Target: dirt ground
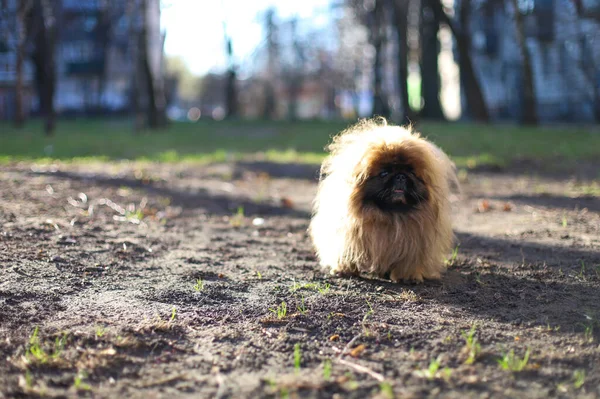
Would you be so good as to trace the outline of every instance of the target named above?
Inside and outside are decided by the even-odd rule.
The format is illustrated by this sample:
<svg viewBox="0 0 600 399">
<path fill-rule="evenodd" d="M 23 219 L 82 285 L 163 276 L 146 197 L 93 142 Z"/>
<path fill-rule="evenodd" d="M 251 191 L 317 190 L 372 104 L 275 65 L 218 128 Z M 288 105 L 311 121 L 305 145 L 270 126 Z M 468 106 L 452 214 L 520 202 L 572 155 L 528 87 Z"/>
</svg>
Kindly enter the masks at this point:
<svg viewBox="0 0 600 399">
<path fill-rule="evenodd" d="M 201 397 L 224 398 L 289 397 L 357 398 L 374 397 L 514 397 L 600 397 L 600 204 L 598 175 L 565 173 L 521 166 L 499 170 L 461 172 L 464 193 L 453 198 L 455 228 L 459 245 L 443 281 L 413 285 L 366 279 L 332 277 L 320 271 L 306 233 L 315 187 L 315 167 L 254 162 L 205 166 L 133 164 L 51 165 L 16 164 L 0 167 L 0 397 Z"/>
</svg>

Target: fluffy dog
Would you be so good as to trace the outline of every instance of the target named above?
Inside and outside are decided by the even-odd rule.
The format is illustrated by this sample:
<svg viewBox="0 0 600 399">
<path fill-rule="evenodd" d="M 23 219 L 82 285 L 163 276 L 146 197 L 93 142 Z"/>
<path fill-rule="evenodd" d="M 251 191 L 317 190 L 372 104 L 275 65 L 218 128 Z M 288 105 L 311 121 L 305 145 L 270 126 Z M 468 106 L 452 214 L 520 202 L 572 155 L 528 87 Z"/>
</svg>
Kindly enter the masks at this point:
<svg viewBox="0 0 600 399">
<path fill-rule="evenodd" d="M 387 125 L 384 119 L 362 121 L 335 137 L 327 149 L 330 153 L 321 166 L 321 177 L 315 202 L 309 232 L 321 264 L 333 274 L 355 274 L 366 273 L 395 281 L 411 281 L 420 282 L 424 279 L 439 279 L 445 268 L 444 259 L 452 248 L 454 237 L 451 225 L 449 196 L 452 183 L 458 187 L 454 165 L 440 149 L 408 128 Z"/>
</svg>

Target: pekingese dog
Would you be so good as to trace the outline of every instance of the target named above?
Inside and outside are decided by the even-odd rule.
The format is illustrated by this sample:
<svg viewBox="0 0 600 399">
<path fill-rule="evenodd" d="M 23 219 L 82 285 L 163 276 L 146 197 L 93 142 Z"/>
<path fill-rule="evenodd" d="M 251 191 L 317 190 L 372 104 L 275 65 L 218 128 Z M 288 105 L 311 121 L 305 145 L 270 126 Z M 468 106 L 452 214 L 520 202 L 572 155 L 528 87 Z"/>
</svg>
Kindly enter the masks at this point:
<svg viewBox="0 0 600 399">
<path fill-rule="evenodd" d="M 396 281 L 413 281 L 420 282 L 424 279 L 439 279 L 445 268 L 445 259 L 452 247 L 454 239 L 451 223 L 449 195 L 452 184 L 458 185 L 454 165 L 443 151 L 408 128 L 388 125 L 384 119 L 362 121 L 336 136 L 328 147 L 330 153 L 321 166 L 321 177 L 315 201 L 309 232 L 321 264 L 333 274 L 358 274 L 365 273 Z"/>
</svg>

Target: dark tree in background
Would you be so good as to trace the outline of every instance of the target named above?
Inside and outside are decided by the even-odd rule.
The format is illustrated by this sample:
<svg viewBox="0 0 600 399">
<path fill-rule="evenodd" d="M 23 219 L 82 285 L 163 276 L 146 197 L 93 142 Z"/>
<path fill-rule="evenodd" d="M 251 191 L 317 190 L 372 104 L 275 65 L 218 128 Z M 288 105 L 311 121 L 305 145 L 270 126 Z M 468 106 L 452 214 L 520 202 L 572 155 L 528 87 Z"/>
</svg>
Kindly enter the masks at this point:
<svg viewBox="0 0 600 399">
<path fill-rule="evenodd" d="M 12 34 L 16 34 L 15 63 L 15 126 L 20 127 L 24 126 L 25 121 L 24 92 L 24 61 L 30 57 L 33 63 L 34 71 L 34 83 L 39 102 L 39 111 L 44 120 L 44 133 L 49 136 L 54 133 L 56 121 L 56 114 L 54 104 L 54 98 L 56 83 L 56 61 L 55 56 L 59 24 L 58 17 L 61 13 L 59 2 L 47 0 L 17 0 L 16 5 L 16 13 L 13 17 Z M 1 4 L 4 10 L 8 10 L 8 2 L 4 1 Z"/>
<path fill-rule="evenodd" d="M 231 37 L 227 33 L 226 24 L 223 22 L 224 35 L 226 50 L 226 54 L 228 62 L 228 69 L 226 75 L 226 91 L 225 95 L 226 103 L 226 117 L 231 118 L 237 116 L 238 112 L 238 103 L 236 85 L 237 76 L 235 64 L 233 57 L 233 46 Z"/>
<path fill-rule="evenodd" d="M 17 16 L 16 20 L 17 24 L 16 28 L 17 38 L 16 59 L 15 74 L 16 72 L 15 87 L 15 126 L 19 128 L 24 126 L 25 120 L 24 103 L 24 62 L 27 56 L 26 49 L 28 36 L 27 25 L 27 20 L 33 5 L 31 0 L 22 0 L 17 3 Z M 3 4 L 3 7 L 7 7 L 7 4 Z"/>
<path fill-rule="evenodd" d="M 137 115 L 136 120 L 136 130 L 145 127 L 152 129 L 165 127 L 167 123 L 166 112 L 166 102 L 164 82 L 164 75 L 162 70 L 164 39 L 164 35 L 160 35 L 160 4 L 158 0 L 140 0 L 140 27 L 137 35 L 136 86 L 134 102 Z M 151 45 L 153 40 L 161 40 L 160 46 Z"/>
<path fill-rule="evenodd" d="M 33 43 L 33 51 L 32 58 L 34 66 L 34 79 L 39 99 L 40 107 L 40 112 L 44 120 L 44 130 L 47 135 L 53 135 L 55 128 L 55 124 L 56 114 L 54 104 L 54 98 L 56 83 L 56 59 L 55 59 L 57 35 L 57 16 L 60 14 L 56 8 L 59 3 L 48 0 L 34 0 L 28 16 L 27 30 L 31 35 L 31 39 Z"/>
<path fill-rule="evenodd" d="M 528 125 L 536 125 L 538 121 L 536 106 L 535 84 L 534 81 L 530 54 L 527 47 L 525 31 L 523 19 L 523 15 L 519 7 L 519 0 L 511 0 L 514 14 L 516 34 L 517 42 L 521 58 L 522 68 L 522 83 L 523 105 L 523 112 L 521 118 L 522 123 Z"/>
<path fill-rule="evenodd" d="M 445 11 L 441 0 L 422 0 L 428 1 L 435 15 L 435 18 L 449 27 L 456 41 L 459 59 L 458 61 L 460 72 L 461 87 L 464 91 L 467 104 L 467 113 L 475 120 L 481 122 L 489 122 L 490 118 L 486 102 L 476 75 L 471 54 L 471 36 L 468 28 L 470 19 L 471 9 L 471 0 L 461 0 L 459 11 L 458 24 L 449 17 Z"/>
<path fill-rule="evenodd" d="M 600 22 L 600 6 L 594 7 L 593 1 L 586 4 L 580 0 L 572 0 L 576 9 L 576 21 L 578 26 L 578 30 L 576 40 L 576 44 L 581 55 L 580 57 L 572 57 L 573 63 L 577 65 L 580 70 L 588 86 L 586 91 L 589 95 L 593 110 L 594 118 L 596 122 L 600 123 L 600 84 L 599 80 L 600 72 L 600 61 L 594 57 L 594 53 L 593 49 L 594 43 L 598 43 L 598 36 L 592 32 L 585 32 L 582 22 L 588 19 L 595 20 Z M 573 48 L 575 43 L 572 43 L 569 47 Z M 568 45 L 565 42 L 563 46 Z"/>
<path fill-rule="evenodd" d="M 440 100 L 441 84 L 441 80 L 439 72 L 438 57 L 440 53 L 440 43 L 438 37 L 440 22 L 428 1 L 421 0 L 420 31 L 420 46 L 421 93 L 423 101 L 423 106 L 420 112 L 420 117 L 425 119 L 436 120 L 445 120 Z"/>
<path fill-rule="evenodd" d="M 293 59 L 294 65 L 291 65 L 287 83 L 287 87 L 289 99 L 288 118 L 295 121 L 298 117 L 298 106 L 299 96 L 303 87 L 304 79 L 305 50 L 303 43 L 301 43 L 298 33 L 298 18 L 294 18 L 290 21 L 291 35 L 291 40 L 293 48 Z"/>
<path fill-rule="evenodd" d="M 275 109 L 276 103 L 275 94 L 274 79 L 276 75 L 276 68 L 279 61 L 278 58 L 278 52 L 277 31 L 274 18 L 275 14 L 274 9 L 270 8 L 265 14 L 266 45 L 267 49 L 267 76 L 264 83 L 265 99 L 263 109 L 263 118 L 268 119 L 275 117 Z"/>
<path fill-rule="evenodd" d="M 391 0 L 394 8 L 394 27 L 397 37 L 398 45 L 397 74 L 400 103 L 402 110 L 401 117 L 399 123 L 403 124 L 407 124 L 415 121 L 416 115 L 412 110 L 410 106 L 408 88 L 408 65 L 409 57 L 408 34 L 408 19 L 410 0 Z"/>
<path fill-rule="evenodd" d="M 374 49 L 373 70 L 373 103 L 372 114 L 389 118 L 391 113 L 387 97 L 383 88 L 384 62 L 384 50 L 386 42 L 386 19 L 385 0 L 374 0 L 373 8 L 369 11 L 367 18 L 370 35 L 370 41 Z"/>
</svg>

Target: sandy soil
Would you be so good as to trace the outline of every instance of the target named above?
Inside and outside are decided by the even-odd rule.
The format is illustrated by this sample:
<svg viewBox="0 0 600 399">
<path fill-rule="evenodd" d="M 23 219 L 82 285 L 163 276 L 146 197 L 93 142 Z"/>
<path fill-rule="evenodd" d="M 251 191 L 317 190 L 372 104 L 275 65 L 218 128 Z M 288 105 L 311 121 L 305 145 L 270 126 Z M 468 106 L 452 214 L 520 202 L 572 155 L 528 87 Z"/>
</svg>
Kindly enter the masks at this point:
<svg viewBox="0 0 600 399">
<path fill-rule="evenodd" d="M 315 191 L 314 167 L 257 163 L 210 165 L 135 165 L 126 163 L 83 165 L 15 165 L 0 167 L 0 397 L 213 397 L 217 398 L 294 397 L 452 397 L 600 397 L 600 204 L 598 182 L 524 168 L 462 173 L 463 193 L 453 199 L 455 226 L 460 245 L 443 280 L 419 285 L 401 285 L 379 280 L 332 277 L 320 271 L 306 234 L 312 197 Z M 505 357 L 509 365 L 506 371 L 498 361 Z M 466 337 L 474 325 L 471 341 Z"/>
</svg>

